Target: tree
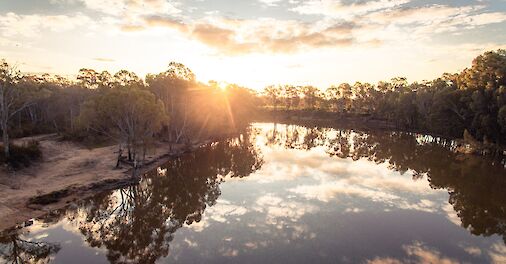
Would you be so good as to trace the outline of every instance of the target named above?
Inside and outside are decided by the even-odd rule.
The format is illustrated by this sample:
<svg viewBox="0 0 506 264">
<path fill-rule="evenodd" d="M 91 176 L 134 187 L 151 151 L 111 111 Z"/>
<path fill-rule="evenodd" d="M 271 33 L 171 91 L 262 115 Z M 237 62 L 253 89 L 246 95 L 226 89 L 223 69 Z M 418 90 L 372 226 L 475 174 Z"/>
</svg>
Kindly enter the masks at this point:
<svg viewBox="0 0 506 264">
<path fill-rule="evenodd" d="M 128 151 L 128 159 L 134 162 L 135 165 L 140 159 L 141 150 L 143 160 L 144 158 L 148 141 L 160 130 L 162 124 L 168 119 L 163 103 L 148 91 L 133 87 L 119 87 L 121 88 L 112 89 L 92 98 L 84 103 L 82 112 L 79 118 L 82 124 L 86 127 L 105 134 L 118 141 L 119 149 L 118 162 L 121 157 L 122 144 L 126 146 Z"/>
<path fill-rule="evenodd" d="M 499 110 L 498 117 L 498 122 L 502 130 L 502 132 L 506 134 L 506 105 L 505 105 Z"/>
<path fill-rule="evenodd" d="M 142 86 L 142 81 L 135 73 L 125 70 L 121 70 L 114 74 L 114 75 L 112 79 L 116 86 L 124 86 L 122 87 L 129 86 L 133 86 L 137 85 L 138 86 Z M 107 78 L 109 76 L 105 75 L 101 75 L 102 78 L 106 77 Z M 106 79 L 106 80 L 103 81 L 107 81 L 107 79 Z"/>
<path fill-rule="evenodd" d="M 85 87 L 89 89 L 94 89 L 98 88 L 100 80 L 99 73 L 92 69 L 91 69 L 84 68 L 80 69 L 78 74 L 77 77 L 78 82 Z"/>
<path fill-rule="evenodd" d="M 342 108 L 347 112 L 349 112 L 351 110 L 352 102 L 352 96 L 353 94 L 351 85 L 350 85 L 347 83 L 343 83 L 339 85 L 337 89 L 339 90 L 340 97 L 341 97 L 343 102 L 342 102 L 344 107 Z"/>
<path fill-rule="evenodd" d="M 281 96 L 281 90 L 280 88 L 273 85 L 272 85 L 265 88 L 264 91 L 265 97 L 266 95 L 269 100 L 271 105 L 274 109 L 275 110 L 277 110 L 277 108 L 280 96 Z"/>
<path fill-rule="evenodd" d="M 299 104 L 300 100 L 300 95 L 299 87 L 292 85 L 284 85 L 282 88 L 284 93 L 285 103 L 287 110 L 289 110 L 293 108 L 297 108 Z"/>
<path fill-rule="evenodd" d="M 306 107 L 312 110 L 315 109 L 318 98 L 320 98 L 320 90 L 317 88 L 313 86 L 305 86 L 301 88 L 302 93 L 304 96 L 304 100 Z"/>
<path fill-rule="evenodd" d="M 5 61 L 1 61 L 0 64 L 0 127 L 2 130 L 2 136 L 4 148 L 4 154 L 6 158 L 10 157 L 9 123 L 9 122 L 14 115 L 24 109 L 31 104 L 31 100 L 26 96 L 28 92 L 23 90 L 18 84 L 19 79 L 21 78 L 20 73 L 10 66 Z"/>
<path fill-rule="evenodd" d="M 158 98 L 164 102 L 167 111 L 171 117 L 169 125 L 168 124 L 170 131 L 169 138 L 177 143 L 178 143 L 187 132 L 188 126 L 189 108 L 191 89 L 198 86 L 195 79 L 195 76 L 191 70 L 181 63 L 171 62 L 168 67 L 167 71 L 154 75 L 149 73 L 146 77 L 146 83 L 148 84 L 149 88 Z"/>
<path fill-rule="evenodd" d="M 368 112 L 373 110 L 374 104 L 371 104 L 370 97 L 373 95 L 372 92 L 374 88 L 371 84 L 367 83 L 356 82 L 353 87 L 353 92 L 355 96 L 354 103 L 354 107 L 356 111 L 358 110 L 359 112 L 364 113 L 368 113 Z"/>
<path fill-rule="evenodd" d="M 330 86 L 325 92 L 325 96 L 328 101 L 334 106 L 335 111 L 339 112 L 340 108 L 340 101 L 339 103 L 340 93 L 338 87 L 334 86 Z"/>
</svg>

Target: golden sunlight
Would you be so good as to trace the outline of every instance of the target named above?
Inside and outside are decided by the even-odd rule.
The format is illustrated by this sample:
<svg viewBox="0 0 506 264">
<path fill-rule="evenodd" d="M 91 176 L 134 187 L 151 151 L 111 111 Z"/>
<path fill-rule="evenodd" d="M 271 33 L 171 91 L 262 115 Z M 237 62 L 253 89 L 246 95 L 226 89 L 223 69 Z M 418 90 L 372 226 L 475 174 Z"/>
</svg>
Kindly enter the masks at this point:
<svg viewBox="0 0 506 264">
<path fill-rule="evenodd" d="M 237 0 L 0 0 L 0 263 L 250 263 L 506 263 L 506 37 L 506 6 L 503 0 Z"/>
</svg>

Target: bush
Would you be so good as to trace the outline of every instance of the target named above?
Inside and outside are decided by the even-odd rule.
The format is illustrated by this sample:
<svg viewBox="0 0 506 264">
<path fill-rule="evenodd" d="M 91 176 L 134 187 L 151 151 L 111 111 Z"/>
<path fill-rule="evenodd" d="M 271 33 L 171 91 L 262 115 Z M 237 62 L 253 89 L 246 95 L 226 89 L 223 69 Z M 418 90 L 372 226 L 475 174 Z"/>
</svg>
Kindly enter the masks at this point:
<svg viewBox="0 0 506 264">
<path fill-rule="evenodd" d="M 61 133 L 61 140 L 66 141 L 71 141 L 79 144 L 87 148 L 92 149 L 98 147 L 108 146 L 116 142 L 111 142 L 110 137 L 93 131 L 80 130 L 76 130 L 72 132 L 69 131 Z"/>
<path fill-rule="evenodd" d="M 42 152 L 38 141 L 32 140 L 20 146 L 12 144 L 10 146 L 10 157 L 6 158 L 4 154 L 4 147 L 0 145 L 0 162 L 5 163 L 11 166 L 12 168 L 17 169 L 23 167 L 27 167 L 34 161 L 38 160 L 42 158 Z"/>
</svg>

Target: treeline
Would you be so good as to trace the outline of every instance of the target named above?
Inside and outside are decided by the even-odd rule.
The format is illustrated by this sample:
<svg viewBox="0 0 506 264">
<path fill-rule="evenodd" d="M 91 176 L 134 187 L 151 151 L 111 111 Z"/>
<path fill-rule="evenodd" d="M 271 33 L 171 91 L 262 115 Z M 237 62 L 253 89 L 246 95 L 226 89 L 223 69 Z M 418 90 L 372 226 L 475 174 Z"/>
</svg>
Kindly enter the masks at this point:
<svg viewBox="0 0 506 264">
<path fill-rule="evenodd" d="M 148 74 L 143 80 L 132 72 L 122 70 L 112 75 L 106 71 L 100 72 L 90 69 L 81 69 L 75 81 L 59 76 L 45 74 L 41 76 L 23 75 L 3 60 L 0 65 L 0 124 L 3 135 L 4 157 L 10 157 L 10 137 L 17 137 L 56 132 L 70 139 L 81 141 L 95 142 L 112 139 L 118 143 L 120 151 L 126 150 L 130 161 L 141 160 L 150 144 L 156 139 L 178 144 L 221 135 L 235 131 L 247 124 L 249 115 L 257 99 L 251 90 L 235 85 L 228 85 L 224 90 L 217 82 L 199 83 L 190 69 L 179 63 L 171 63 L 166 71 L 156 74 Z"/>
<path fill-rule="evenodd" d="M 431 81 L 408 83 L 405 78 L 395 78 L 388 82 L 380 82 L 376 85 L 358 82 L 352 85 L 346 83 L 330 87 L 324 92 L 313 86 L 268 86 L 260 96 L 248 89 L 234 85 L 223 86 L 215 82 L 203 83 L 197 81 L 193 72 L 183 64 L 171 62 L 166 71 L 156 74 L 149 74 L 143 79 L 132 72 L 122 70 L 114 74 L 87 69 L 80 69 L 76 80 L 50 75 L 23 75 L 5 61 L 0 62 L 0 127 L 3 137 L 3 160 L 10 160 L 10 137 L 17 137 L 56 132 L 74 140 L 93 142 L 111 138 L 119 144 L 119 158 L 125 149 L 130 161 L 141 160 L 155 139 L 175 143 L 188 143 L 201 139 L 225 134 L 247 125 L 257 106 L 275 109 L 320 111 L 336 113 L 336 119 L 344 115 L 359 115 L 395 123 L 398 128 L 420 130 L 450 137 L 460 137 L 466 132 L 478 140 L 506 144 L 506 50 L 499 50 L 486 53 L 474 59 L 472 66 L 456 74 L 445 74 L 441 77 Z"/>
<path fill-rule="evenodd" d="M 462 137 L 466 130 L 474 137 L 485 142 L 506 143 L 506 50 L 498 50 L 484 53 L 473 60 L 471 67 L 455 74 L 443 74 L 440 78 L 430 81 L 408 83 L 406 78 L 395 78 L 388 82 L 380 82 L 376 85 L 358 82 L 352 85 L 345 83 L 330 87 L 324 91 L 312 86 L 295 86 L 291 85 L 269 86 L 263 91 L 264 107 L 275 110 L 301 110 L 334 112 L 343 115 L 360 115 L 389 121 L 404 129 L 415 129 L 450 137 Z"/>
</svg>

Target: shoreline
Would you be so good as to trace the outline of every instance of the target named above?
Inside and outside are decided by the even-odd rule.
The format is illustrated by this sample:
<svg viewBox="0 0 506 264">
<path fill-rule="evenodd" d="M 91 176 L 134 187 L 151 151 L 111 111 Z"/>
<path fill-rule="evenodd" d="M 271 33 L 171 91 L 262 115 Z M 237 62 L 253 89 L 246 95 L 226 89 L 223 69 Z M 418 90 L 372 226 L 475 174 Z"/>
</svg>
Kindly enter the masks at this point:
<svg viewBox="0 0 506 264">
<path fill-rule="evenodd" d="M 237 131 L 202 140 L 189 145 L 178 144 L 174 145 L 169 143 L 158 141 L 148 155 L 145 164 L 138 169 L 133 178 L 133 168 L 125 163 L 118 169 L 114 168 L 117 156 L 115 152 L 117 145 L 88 149 L 69 141 L 59 141 L 59 137 L 55 135 L 43 135 L 20 139 L 18 141 L 35 139 L 40 141 L 43 154 L 43 160 L 36 162 L 32 166 L 13 172 L 0 171 L 0 231 L 20 227 L 30 220 L 42 217 L 54 210 L 60 209 L 76 201 L 88 198 L 99 193 L 138 184 L 143 174 L 158 167 L 171 160 L 192 152 L 201 147 L 216 141 L 236 135 Z M 309 125 L 339 127 L 347 129 L 398 131 L 413 133 L 422 133 L 424 132 L 405 131 L 385 126 L 378 126 L 357 118 L 349 118 L 343 121 L 336 118 L 314 118 L 286 116 L 261 116 L 252 122 L 275 122 L 299 125 Z M 457 149 L 456 151 L 467 155 L 477 153 L 461 151 Z M 453 139 L 461 143 L 463 139 Z"/>
<path fill-rule="evenodd" d="M 191 152 L 214 141 L 210 139 L 197 142 L 188 146 L 183 144 L 173 145 L 169 143 L 158 142 L 142 167 L 137 168 L 136 177 L 132 177 L 133 167 L 123 165 L 118 169 L 114 168 L 116 156 L 114 152 L 115 145 L 88 150 L 71 142 L 59 141 L 56 136 L 43 135 L 34 137 L 26 138 L 20 140 L 37 138 L 40 142 L 43 153 L 43 160 L 35 162 L 32 166 L 14 172 L 0 171 L 0 231 L 20 227 L 32 219 L 39 218 L 53 211 L 64 207 L 75 201 L 84 199 L 105 191 L 109 191 L 137 184 L 140 180 L 142 175 L 173 159 Z M 51 153 L 55 145 L 69 145 L 60 153 Z M 76 156 L 68 158 L 70 152 Z"/>
<path fill-rule="evenodd" d="M 371 118 L 369 115 L 347 114 L 339 114 L 331 112 L 310 111 L 300 110 L 264 110 L 255 118 L 255 122 L 275 122 L 306 126 L 310 125 L 334 127 L 354 130 L 355 129 L 367 131 L 371 130 L 392 131 L 419 134 L 428 135 L 446 140 L 450 140 L 456 142 L 459 146 L 454 150 L 461 154 L 469 155 L 490 156 L 499 157 L 504 160 L 506 159 L 506 146 L 494 143 L 486 143 L 473 139 L 468 139 L 461 137 L 452 137 L 438 134 L 421 129 L 401 127 L 391 121 Z"/>
</svg>

